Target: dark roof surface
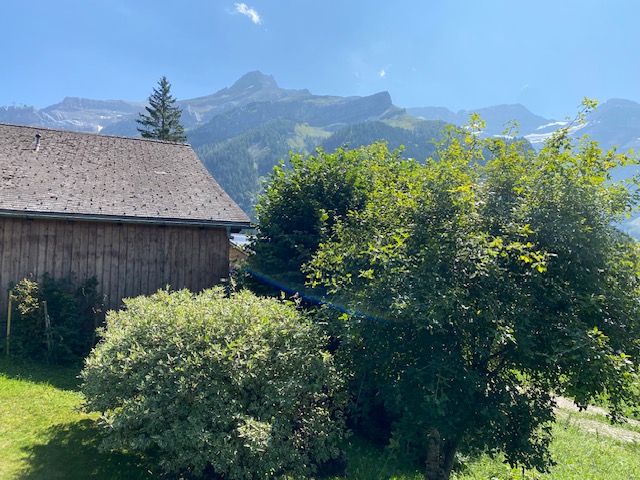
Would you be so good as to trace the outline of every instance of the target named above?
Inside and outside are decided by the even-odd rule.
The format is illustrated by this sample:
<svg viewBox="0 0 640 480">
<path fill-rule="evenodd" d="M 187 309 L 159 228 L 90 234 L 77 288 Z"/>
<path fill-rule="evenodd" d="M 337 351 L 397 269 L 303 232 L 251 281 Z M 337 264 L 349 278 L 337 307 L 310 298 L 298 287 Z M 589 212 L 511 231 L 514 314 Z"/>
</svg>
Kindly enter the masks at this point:
<svg viewBox="0 0 640 480">
<path fill-rule="evenodd" d="M 91 217 L 106 220 L 169 222 L 247 226 L 250 220 L 210 175 L 189 145 L 149 140 L 101 135 L 4 124 L 0 123 L 0 161 L 2 176 L 0 187 L 0 214 L 24 214 L 48 216 Z M 38 148 L 36 137 L 39 133 L 40 137 Z"/>
</svg>

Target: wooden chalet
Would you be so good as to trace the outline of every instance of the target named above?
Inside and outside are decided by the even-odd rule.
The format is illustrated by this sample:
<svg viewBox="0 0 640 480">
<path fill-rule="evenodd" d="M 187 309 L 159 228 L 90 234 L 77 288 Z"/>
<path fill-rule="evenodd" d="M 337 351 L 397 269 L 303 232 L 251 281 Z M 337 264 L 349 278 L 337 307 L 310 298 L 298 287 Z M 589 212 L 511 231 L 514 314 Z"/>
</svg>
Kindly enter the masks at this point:
<svg viewBox="0 0 640 480">
<path fill-rule="evenodd" d="M 195 292 L 211 286 L 229 275 L 229 234 L 249 226 L 249 219 L 210 175 L 189 145 L 164 142 L 4 124 L 0 124 L 0 161 L 2 176 L 0 187 L 0 319 L 6 318 L 9 284 L 30 276 L 39 278 L 46 273 L 56 278 L 74 278 L 81 281 L 94 276 L 98 279 L 98 290 L 104 294 L 106 308 L 119 308 L 122 298 L 151 293 L 168 285 L 174 289 L 186 287 Z"/>
</svg>

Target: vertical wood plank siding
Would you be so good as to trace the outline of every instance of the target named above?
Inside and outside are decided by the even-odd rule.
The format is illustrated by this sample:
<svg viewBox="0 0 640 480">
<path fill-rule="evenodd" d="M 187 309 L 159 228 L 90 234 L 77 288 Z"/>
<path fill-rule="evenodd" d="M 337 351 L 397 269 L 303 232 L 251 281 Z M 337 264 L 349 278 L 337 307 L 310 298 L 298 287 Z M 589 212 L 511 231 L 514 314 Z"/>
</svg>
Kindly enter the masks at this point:
<svg viewBox="0 0 640 480">
<path fill-rule="evenodd" d="M 196 291 L 212 286 L 228 276 L 228 244 L 226 229 L 138 224 L 125 224 L 76 221 L 65 221 L 0 217 L 0 324 L 6 323 L 9 284 L 30 276 L 40 279 L 45 272 L 56 278 L 74 277 L 81 282 L 95 275 L 99 283 L 97 288 L 105 297 L 105 308 L 114 310 L 121 305 L 122 298 L 152 293 L 168 285 L 173 289 L 186 288 Z M 7 333 L 0 330 L 0 338 Z"/>
</svg>

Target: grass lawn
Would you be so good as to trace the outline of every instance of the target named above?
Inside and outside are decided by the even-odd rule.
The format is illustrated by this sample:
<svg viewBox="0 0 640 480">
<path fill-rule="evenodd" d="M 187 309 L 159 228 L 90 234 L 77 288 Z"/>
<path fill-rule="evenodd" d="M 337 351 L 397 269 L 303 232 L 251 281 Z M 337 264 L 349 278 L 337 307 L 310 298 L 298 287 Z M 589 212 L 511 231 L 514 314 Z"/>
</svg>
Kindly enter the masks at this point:
<svg viewBox="0 0 640 480">
<path fill-rule="evenodd" d="M 45 368 L 28 364 L 15 364 L 0 359 L 0 479 L 52 480 L 56 479 L 83 480 L 150 479 L 155 478 L 139 463 L 139 458 L 133 455 L 98 452 L 100 432 L 95 415 L 88 415 L 81 412 L 82 397 L 78 390 L 76 377 L 78 369 Z M 602 422 L 602 433 L 593 430 L 594 415 L 572 414 L 560 416 L 554 430 L 555 436 L 551 451 L 559 464 L 548 474 L 512 469 L 498 460 L 482 457 L 470 462 L 465 469 L 454 474 L 454 480 L 518 480 L 522 479 L 557 480 L 624 480 L 640 478 L 640 444 L 611 438 L 611 430 Z M 341 480 L 376 479 L 418 480 L 422 478 L 418 470 L 394 460 L 386 451 L 374 448 L 362 440 L 352 437 L 347 446 L 349 461 L 347 475 Z M 589 421 L 590 431 L 585 430 L 582 420 Z"/>
<path fill-rule="evenodd" d="M 120 454 L 102 454 L 97 451 L 100 433 L 96 420 L 96 415 L 88 415 L 80 411 L 82 397 L 78 390 L 76 377 L 78 369 L 45 368 L 26 364 L 7 363 L 3 359 L 0 363 L 0 459 L 0 480 L 19 479 L 39 480 L 130 479 L 145 479 L 152 478 L 137 462 L 137 457 Z"/>
<path fill-rule="evenodd" d="M 640 479 L 640 444 L 616 440 L 608 436 L 586 432 L 578 426 L 578 419 L 559 420 L 554 429 L 555 438 L 552 444 L 552 452 L 558 464 L 547 474 L 526 470 L 523 475 L 522 469 L 512 469 L 498 459 L 492 459 L 486 456 L 473 460 L 463 469 L 454 472 L 451 479 L 458 480 L 620 480 Z M 417 469 L 395 462 L 383 451 L 373 449 L 356 439 L 349 450 L 349 466 L 345 480 L 362 479 L 377 479 L 420 480 L 424 478 Z"/>
<path fill-rule="evenodd" d="M 502 463 L 501 458 L 493 459 L 486 455 L 470 461 L 465 467 L 456 471 L 452 476 L 453 480 L 619 480 L 640 479 L 640 442 L 617 440 L 613 435 L 618 428 L 622 435 L 637 433 L 637 426 L 611 427 L 604 417 L 586 413 L 569 413 L 562 411 L 554 428 L 554 440 L 550 449 L 557 463 L 550 473 L 544 474 L 534 471 L 510 468 L 507 464 Z M 348 476 L 344 480 L 361 479 L 374 479 L 423 480 L 421 474 L 417 469 L 396 462 L 382 450 L 376 450 L 355 439 L 348 450 L 349 458 Z M 593 424 L 596 419 L 601 427 L 600 431 L 593 431 Z M 591 431 L 585 431 L 585 419 Z"/>
</svg>

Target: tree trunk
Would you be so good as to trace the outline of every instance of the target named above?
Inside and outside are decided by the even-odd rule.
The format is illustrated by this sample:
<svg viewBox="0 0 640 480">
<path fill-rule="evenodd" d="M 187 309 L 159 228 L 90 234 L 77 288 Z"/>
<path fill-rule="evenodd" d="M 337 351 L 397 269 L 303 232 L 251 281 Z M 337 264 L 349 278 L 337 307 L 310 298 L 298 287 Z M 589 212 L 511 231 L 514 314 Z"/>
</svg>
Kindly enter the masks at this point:
<svg viewBox="0 0 640 480">
<path fill-rule="evenodd" d="M 441 438 L 437 429 L 432 429 L 427 436 L 427 455 L 425 469 L 425 480 L 446 480 L 442 473 L 444 473 L 440 467 L 440 448 Z"/>
<path fill-rule="evenodd" d="M 449 480 L 454 465 L 455 455 L 458 446 L 456 442 L 446 441 L 441 452 L 441 437 L 437 429 L 432 429 L 429 433 L 427 439 L 427 456 L 425 464 L 425 480 Z"/>
<path fill-rule="evenodd" d="M 455 456 L 458 446 L 457 442 L 447 441 L 445 445 L 443 464 L 442 468 L 444 473 L 443 479 L 446 480 L 450 479 L 451 472 L 454 466 Z"/>
</svg>

